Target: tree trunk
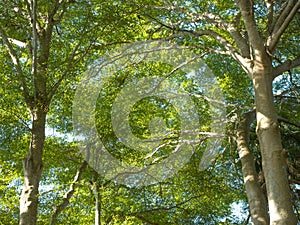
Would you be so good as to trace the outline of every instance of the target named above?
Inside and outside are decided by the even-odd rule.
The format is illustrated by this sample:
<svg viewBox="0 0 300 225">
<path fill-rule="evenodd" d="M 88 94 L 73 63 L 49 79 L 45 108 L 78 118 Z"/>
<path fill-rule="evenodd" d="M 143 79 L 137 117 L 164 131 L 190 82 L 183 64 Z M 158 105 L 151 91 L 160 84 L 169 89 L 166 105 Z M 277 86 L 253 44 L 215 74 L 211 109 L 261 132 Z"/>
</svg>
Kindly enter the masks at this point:
<svg viewBox="0 0 300 225">
<path fill-rule="evenodd" d="M 33 109 L 32 112 L 32 133 L 30 145 L 28 154 L 24 160 L 23 158 L 24 179 L 23 188 L 20 200 L 20 225 L 35 225 L 37 220 L 38 202 L 38 194 L 39 184 L 41 177 L 43 165 L 42 162 L 42 154 L 44 145 L 45 135 L 45 131 L 46 113 L 44 110 L 38 109 L 37 110 Z"/>
<path fill-rule="evenodd" d="M 258 136 L 262 158 L 262 166 L 265 177 L 271 225 L 297 225 L 297 220 L 295 214 L 293 213 L 293 209 L 290 190 L 287 177 L 287 170 L 282 153 L 282 145 L 278 121 L 274 103 L 272 87 L 272 68 L 271 61 L 267 53 L 256 54 L 256 58 L 254 64 L 253 74 L 252 74 L 255 92 L 255 98 L 257 117 L 257 127 L 256 131 Z"/>
<path fill-rule="evenodd" d="M 20 225 L 34 225 L 37 223 L 38 203 L 38 192 L 43 166 L 42 159 L 45 137 L 45 131 L 46 117 L 51 98 L 50 99 L 47 90 L 47 72 L 48 62 L 53 25 L 54 24 L 53 20 L 49 21 L 45 29 L 38 29 L 37 4 L 37 0 L 32 0 L 28 2 L 31 13 L 30 17 L 31 21 L 32 34 L 31 49 L 28 54 L 32 56 L 32 72 L 31 70 L 33 92 L 31 97 L 27 92 L 26 101 L 27 106 L 30 110 L 32 115 L 32 121 L 31 140 L 28 154 L 23 161 L 24 179 L 23 189 L 20 200 Z"/>
<path fill-rule="evenodd" d="M 100 184 L 96 183 L 95 186 L 94 190 L 95 202 L 95 225 L 101 225 L 101 195 L 99 185 Z M 99 181 L 95 181 L 97 182 Z"/>
<path fill-rule="evenodd" d="M 101 190 L 99 176 L 97 172 L 95 170 L 94 172 L 93 181 L 91 185 L 89 185 L 89 187 L 92 192 L 94 196 L 95 202 L 95 225 L 101 225 L 101 221 L 102 205 L 102 201 Z"/>
<path fill-rule="evenodd" d="M 241 160 L 243 177 L 250 210 L 251 217 L 253 224 L 258 225 L 265 225 L 269 224 L 268 208 L 267 206 L 266 197 L 263 192 L 258 181 L 258 177 L 255 166 L 254 159 L 252 153 L 249 149 L 249 134 L 250 126 L 253 121 L 255 117 L 255 112 L 253 111 L 245 114 L 241 121 L 240 121 L 237 133 L 237 141 L 239 152 L 239 156 Z"/>
</svg>

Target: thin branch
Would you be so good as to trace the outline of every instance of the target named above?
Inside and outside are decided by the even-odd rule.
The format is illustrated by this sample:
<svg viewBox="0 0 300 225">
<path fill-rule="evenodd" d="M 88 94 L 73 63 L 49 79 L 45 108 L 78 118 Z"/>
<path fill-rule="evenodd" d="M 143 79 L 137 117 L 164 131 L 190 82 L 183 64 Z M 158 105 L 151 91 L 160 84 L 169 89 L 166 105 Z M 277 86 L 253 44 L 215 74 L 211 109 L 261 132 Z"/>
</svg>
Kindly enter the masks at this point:
<svg viewBox="0 0 300 225">
<path fill-rule="evenodd" d="M 267 28 L 268 36 L 271 32 L 271 28 L 273 23 L 274 13 L 274 4 L 273 0 L 265 0 L 267 7 L 268 11 L 267 16 Z"/>
<path fill-rule="evenodd" d="M 288 17 L 289 14 L 294 6 L 295 2 L 295 0 L 288 0 L 290 1 L 285 1 L 282 5 L 280 9 L 277 11 L 275 16 L 273 16 L 277 19 L 273 20 L 273 22 L 271 28 L 271 30 L 272 32 L 278 30 L 280 26 L 284 23 L 285 18 Z"/>
<path fill-rule="evenodd" d="M 204 35 L 210 36 L 220 43 L 222 45 L 227 49 L 228 53 L 227 55 L 231 55 L 236 61 L 240 63 L 240 64 L 247 73 L 250 74 L 252 69 L 252 64 L 250 59 L 246 58 L 245 58 L 236 51 L 235 49 L 223 36 L 216 32 L 212 30 L 202 30 L 198 31 L 188 30 L 180 30 L 183 32 L 189 33 L 194 35 L 197 36 L 206 36 Z"/>
<path fill-rule="evenodd" d="M 242 55 L 237 52 L 234 46 L 227 41 L 222 35 L 212 30 L 207 29 L 205 30 L 196 31 L 177 28 L 172 25 L 165 24 L 155 18 L 148 16 L 154 20 L 162 26 L 167 28 L 171 30 L 183 33 L 192 34 L 195 36 L 203 36 L 207 35 L 212 37 L 227 49 L 227 51 L 220 50 L 211 48 L 207 49 L 211 52 L 215 52 L 232 56 L 235 60 L 239 62 L 245 71 L 249 74 L 251 74 L 252 66 L 252 62 L 250 58 L 250 48 L 247 42 L 234 27 L 234 24 L 229 23 L 225 21 L 221 18 L 213 14 L 208 14 L 204 16 L 198 18 L 199 20 L 201 18 L 216 24 L 221 27 L 225 30 L 228 30 L 235 41 L 237 45 L 240 50 Z M 216 18 L 216 22 L 212 19 L 208 17 L 212 17 Z M 173 10 L 173 7 L 169 8 Z"/>
<path fill-rule="evenodd" d="M 192 34 L 195 36 L 200 36 L 205 35 L 212 36 L 212 33 L 214 33 L 214 37 L 216 38 L 216 36 L 220 36 L 219 40 L 221 43 L 221 36 L 222 38 L 222 42 L 223 46 L 225 43 L 228 48 L 230 46 L 229 42 L 227 42 L 227 40 L 220 35 L 214 31 L 210 30 L 206 30 L 196 31 L 183 29 L 177 28 L 173 25 L 175 24 L 166 24 L 153 17 L 149 15 L 147 15 L 148 17 L 156 22 L 162 26 L 173 31 L 181 32 L 184 37 L 186 33 L 187 34 Z M 224 51 L 211 48 L 209 48 L 209 51 L 223 54 L 230 55 L 229 52 Z M 234 50 L 234 48 L 232 45 L 229 49 Z M 198 16 L 196 20 L 198 20 L 201 18 L 199 17 Z M 203 45 L 201 48 L 204 49 Z M 205 17 L 200 17 L 203 18 Z M 224 23 L 226 22 L 225 20 Z M 206 49 L 208 49 L 207 47 Z M 221 18 L 220 19 L 221 21 Z M 206 31 L 208 32 L 205 32 Z"/>
<path fill-rule="evenodd" d="M 238 53 L 233 45 L 228 42 L 222 35 L 212 30 L 207 29 L 198 31 L 189 30 L 177 28 L 172 24 L 166 24 L 151 16 L 147 15 L 150 18 L 158 23 L 162 26 L 173 31 L 182 33 L 181 36 L 187 34 L 192 34 L 195 36 L 203 36 L 207 35 L 212 37 L 225 47 L 226 51 L 221 50 L 213 48 L 203 47 L 203 46 L 199 48 L 204 49 L 204 48 L 210 52 L 214 52 L 219 54 L 223 54 L 232 56 L 235 60 L 239 62 L 246 73 L 251 74 L 252 70 L 252 63 L 250 51 L 250 47 L 247 42 L 236 29 L 233 23 L 230 23 L 224 20 L 220 17 L 216 15 L 208 13 L 204 13 L 204 15 L 200 16 L 196 14 L 196 18 L 192 20 L 196 21 L 201 19 L 216 25 L 219 29 L 220 27 L 224 30 L 228 30 L 232 37 L 236 43 L 239 49 L 241 54 Z M 162 6 L 155 7 L 153 8 L 162 9 L 173 10 L 175 9 L 180 10 L 190 14 L 180 7 L 170 6 L 166 7 Z"/>
<path fill-rule="evenodd" d="M 130 215 L 137 215 L 151 213 L 159 211 L 167 211 L 171 210 L 175 208 L 178 208 L 183 205 L 189 202 L 194 199 L 202 197 L 202 195 L 195 195 L 197 196 L 193 196 L 187 199 L 186 200 L 176 204 L 172 206 L 166 207 L 160 207 L 147 210 L 133 213 Z"/>
<path fill-rule="evenodd" d="M 284 18 L 287 16 L 284 16 L 283 11 L 285 10 L 288 3 L 291 4 L 291 2 L 287 1 L 285 1 L 280 7 L 274 15 L 273 17 L 274 17 L 270 28 L 270 32 L 272 32 L 274 30 L 275 24 L 279 22 L 279 21 L 283 21 L 284 20 L 280 19 L 280 17 Z M 285 12 L 288 13 L 288 11 Z"/>
<path fill-rule="evenodd" d="M 289 183 L 291 183 L 295 184 L 300 185 L 300 181 L 293 179 L 289 179 Z"/>
<path fill-rule="evenodd" d="M 250 48 L 247 42 L 247 41 L 236 28 L 233 23 L 228 22 L 224 20 L 218 15 L 217 15 L 210 13 L 205 13 L 201 16 L 198 16 L 198 18 L 203 20 L 211 24 L 215 24 L 217 28 L 222 28 L 224 32 L 228 31 L 235 42 L 243 57 L 250 58 Z M 240 18 L 237 15 L 236 19 Z"/>
<path fill-rule="evenodd" d="M 139 215 L 133 215 L 133 216 L 142 221 L 146 223 L 146 224 L 153 225 L 158 225 L 160 224 L 151 221 Z"/>
<path fill-rule="evenodd" d="M 52 9 L 48 14 L 48 21 L 54 21 L 54 17 L 58 10 L 61 4 L 61 0 L 56 0 Z"/>
<path fill-rule="evenodd" d="M 185 21 L 179 21 L 174 25 L 178 25 L 184 22 L 188 22 L 191 23 L 199 21 L 203 21 L 213 25 L 217 28 L 223 30 L 223 32 L 227 32 L 228 31 L 240 50 L 243 57 L 250 58 L 250 49 L 248 44 L 247 41 L 236 28 L 235 26 L 236 22 L 240 17 L 237 15 L 235 18 L 234 24 L 225 20 L 220 16 L 212 13 L 206 12 L 204 12 L 200 14 L 192 12 L 189 11 L 182 7 L 174 6 L 155 6 L 154 8 L 157 9 L 176 10 L 180 12 L 184 13 L 191 17 L 192 19 Z M 154 6 L 149 6 L 149 8 L 153 8 L 153 7 Z"/>
<path fill-rule="evenodd" d="M 235 52 L 235 49 L 223 36 L 212 30 L 206 29 L 208 30 L 191 31 L 193 30 L 182 30 L 180 31 L 190 33 L 196 36 L 205 36 L 205 35 L 213 37 L 216 40 L 220 43 L 228 50 L 231 52 Z"/>
<path fill-rule="evenodd" d="M 248 224 L 251 217 L 251 216 L 250 212 L 249 214 L 243 224 L 243 225 L 247 225 Z"/>
<path fill-rule="evenodd" d="M 283 13 L 284 16 L 280 16 L 280 17 L 273 30 L 272 29 L 272 34 L 268 37 L 267 44 L 269 52 L 272 53 L 280 39 L 280 38 L 285 31 L 292 20 L 298 11 L 298 10 L 300 7 L 300 1 L 296 1 L 298 2 L 294 5 L 293 4 L 294 1 L 289 1 L 289 3 Z"/>
<path fill-rule="evenodd" d="M 27 44 L 23 42 L 12 38 L 8 38 L 9 42 L 18 46 L 19 47 L 24 48 L 28 45 Z"/>
<path fill-rule="evenodd" d="M 86 169 L 87 165 L 88 165 L 86 161 L 83 161 L 83 162 L 80 167 L 77 171 L 72 183 L 71 184 L 68 191 L 65 194 L 61 203 L 57 206 L 55 208 L 54 212 L 51 217 L 50 221 L 50 225 L 53 225 L 57 223 L 57 219 L 59 215 L 68 205 L 70 200 L 74 193 L 79 181 L 81 180 L 83 171 Z"/>
<path fill-rule="evenodd" d="M 280 116 L 277 117 L 278 121 L 286 123 L 294 126 L 298 128 L 300 128 L 300 124 L 297 123 L 292 121 Z"/>
<path fill-rule="evenodd" d="M 0 29 L 0 35 L 3 41 L 3 42 L 6 47 L 14 65 L 16 69 L 20 84 L 23 90 L 22 92 L 26 102 L 29 107 L 32 105 L 30 104 L 32 104 L 30 99 L 31 99 L 28 88 L 26 82 L 25 76 L 22 70 L 20 61 L 15 50 L 12 46 L 5 32 L 1 27 Z"/>
<path fill-rule="evenodd" d="M 89 52 L 93 50 L 98 50 L 103 47 L 103 48 L 108 46 L 126 43 L 129 43 L 127 42 L 121 41 L 123 42 L 115 42 L 107 44 L 100 45 L 92 45 L 92 44 L 89 46 L 84 50 L 80 52 L 78 52 L 78 50 L 84 40 L 86 34 L 90 32 L 91 30 L 96 28 L 96 25 L 88 30 L 83 34 L 82 34 L 80 39 L 79 40 L 79 41 L 74 48 L 71 54 L 70 54 L 66 57 L 65 61 L 67 64 L 66 68 L 67 67 L 64 71 L 64 72 L 57 81 L 53 84 L 48 93 L 48 101 L 50 102 L 52 98 L 56 93 L 60 85 L 65 78 L 69 75 L 70 75 L 70 69 L 84 57 Z M 78 59 L 79 60 L 74 61 L 75 57 L 81 54 L 83 55 Z"/>
<path fill-rule="evenodd" d="M 31 128 L 29 124 L 20 116 L 15 112 L 12 110 L 11 109 L 10 114 L 15 116 L 20 122 L 20 123 L 24 125 L 25 129 L 31 132 Z"/>
<path fill-rule="evenodd" d="M 296 57 L 296 58 L 292 60 L 288 60 L 273 69 L 273 79 L 287 71 L 288 71 L 298 66 L 300 66 L 300 55 Z"/>
<path fill-rule="evenodd" d="M 81 39 L 77 45 L 76 45 L 71 54 L 66 61 L 67 61 L 67 67 L 63 74 L 62 75 L 58 80 L 50 89 L 48 93 L 48 99 L 49 103 L 53 97 L 56 93 L 61 83 L 66 77 L 69 74 L 70 70 L 74 64 L 73 59 L 74 61 L 75 54 L 78 49 L 79 48 L 81 44 Z"/>
<path fill-rule="evenodd" d="M 32 0 L 31 3 L 31 10 L 32 16 L 31 14 L 32 22 L 31 21 L 32 29 L 32 36 L 33 34 L 32 41 L 32 53 L 33 51 L 32 58 L 32 73 L 34 78 L 34 82 L 37 78 L 37 53 L 38 43 L 38 39 L 37 26 L 36 28 L 37 22 L 37 4 L 36 0 Z"/>
<path fill-rule="evenodd" d="M 48 21 L 53 21 L 53 24 L 56 25 L 61 21 L 66 11 L 67 7 L 67 5 L 71 2 L 67 1 L 56 0 L 56 1 L 53 8 L 49 14 L 48 17 Z M 62 8 L 61 12 L 59 14 L 55 20 L 54 18 L 55 14 L 59 11 L 57 10 L 61 7 Z"/>
</svg>

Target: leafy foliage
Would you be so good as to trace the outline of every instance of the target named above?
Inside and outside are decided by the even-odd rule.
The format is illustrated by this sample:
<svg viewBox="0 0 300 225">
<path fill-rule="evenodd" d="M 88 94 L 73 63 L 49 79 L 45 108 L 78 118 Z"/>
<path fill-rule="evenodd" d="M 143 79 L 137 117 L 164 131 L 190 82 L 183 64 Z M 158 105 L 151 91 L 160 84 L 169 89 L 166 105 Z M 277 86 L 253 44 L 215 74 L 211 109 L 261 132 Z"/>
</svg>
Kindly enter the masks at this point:
<svg viewBox="0 0 300 225">
<path fill-rule="evenodd" d="M 53 30 L 47 70 L 47 90 L 54 91 L 47 119 L 48 128 L 43 157 L 44 167 L 39 196 L 39 214 L 38 223 L 47 225 L 56 207 L 66 199 L 65 194 L 76 184 L 74 195 L 68 200 L 68 206 L 59 214 L 57 224 L 91 224 L 95 221 L 96 202 L 100 203 L 102 224 L 241 224 L 245 218 L 232 218 L 232 204 L 237 202 L 246 207 L 246 199 L 242 181 L 241 166 L 234 138 L 237 118 L 254 107 L 253 86 L 248 76 L 232 58 L 219 53 L 226 50 L 223 44 L 208 35 L 195 35 L 195 32 L 208 29 L 220 35 L 236 49 L 239 49 L 229 34 L 215 25 L 196 17 L 207 12 L 216 14 L 226 21 L 233 22 L 236 18 L 238 8 L 233 1 L 133 1 L 129 2 L 115 1 L 66 1 L 59 6 L 62 13 L 54 15 L 57 22 Z M 191 159 L 175 176 L 159 183 L 140 188 L 128 187 L 106 180 L 89 167 L 82 172 L 82 178 L 74 183 L 74 177 L 83 160 L 78 152 L 77 145 L 72 139 L 72 103 L 77 85 L 87 68 L 104 53 L 123 43 L 162 38 L 169 38 L 174 40 L 178 45 L 193 49 L 196 55 L 205 55 L 203 59 L 217 77 L 227 105 L 227 127 L 226 136 L 219 147 L 220 152 L 207 170 L 201 172 L 199 165 L 207 143 L 203 140 L 197 146 Z M 180 71 L 170 74 L 172 70 L 171 66 L 156 62 L 130 66 L 114 75 L 98 97 L 96 118 L 99 135 L 110 153 L 125 163 L 133 165 L 147 165 L 161 161 L 173 150 L 178 140 L 178 132 L 181 128 L 181 123 L 178 113 L 168 101 L 155 97 L 151 97 L 138 101 L 131 110 L 129 122 L 133 133 L 137 137 L 145 140 L 161 133 L 160 127 L 150 125 L 165 124 L 169 133 L 161 144 L 167 144 L 154 153 L 148 152 L 136 151 L 119 142 L 113 130 L 111 119 L 112 104 L 124 86 L 138 78 L 156 76 L 167 77 L 191 93 L 200 121 L 199 130 L 210 132 L 211 118 L 209 102 L 201 97 L 201 91 L 190 78 Z M 16 224 L 19 219 L 19 196 L 21 191 L 22 173 L 22 161 L 30 144 L 31 120 L 20 84 L 16 77 L 16 67 L 11 61 L 2 41 L 0 47 L 0 58 L 2 62 L 0 76 L 0 224 Z M 288 151 L 287 156 L 288 168 L 291 184 L 295 196 L 294 203 L 299 210 L 300 132 L 299 127 L 300 115 L 299 104 L 300 98 L 299 69 L 296 68 L 277 78 L 274 83 L 275 102 L 280 121 L 283 144 Z M 34 83 L 31 72 L 32 68 L 32 58 L 29 51 L 32 32 L 28 18 L 27 5 L 21 1 L 5 1 L 0 6 L 0 28 L 4 28 L 9 38 L 22 42 L 26 47 L 13 44 L 28 86 L 30 94 L 34 92 Z M 299 15 L 297 14 L 280 41 L 274 56 L 275 66 L 299 53 L 299 38 L 293 30 L 298 30 Z M 38 21 L 41 28 L 48 27 L 45 19 L 58 1 L 38 1 Z M 267 13 L 263 1 L 255 1 L 255 16 L 259 32 L 264 34 L 267 25 L 264 20 Z M 258 173 L 261 172 L 261 162 L 255 128 L 251 127 L 250 146 L 254 155 Z M 243 20 L 239 20 L 235 25 L 235 29 L 244 30 Z M 274 9 L 279 10 L 279 1 L 275 1 Z M 54 135 L 50 135 L 52 129 Z"/>
</svg>

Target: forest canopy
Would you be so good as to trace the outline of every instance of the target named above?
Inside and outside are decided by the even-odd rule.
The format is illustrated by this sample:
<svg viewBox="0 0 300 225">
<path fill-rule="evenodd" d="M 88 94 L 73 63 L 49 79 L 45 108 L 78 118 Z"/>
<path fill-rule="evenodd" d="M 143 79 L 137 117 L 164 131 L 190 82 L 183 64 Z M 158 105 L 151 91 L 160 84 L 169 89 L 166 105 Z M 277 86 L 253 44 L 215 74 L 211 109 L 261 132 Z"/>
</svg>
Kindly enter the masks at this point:
<svg viewBox="0 0 300 225">
<path fill-rule="evenodd" d="M 0 56 L 1 61 L 0 80 L 0 224 L 9 225 L 64 224 L 215 224 L 296 225 L 300 220 L 300 104 L 300 2 L 296 0 L 177 1 L 153 0 L 133 1 L 39 0 L 17 1 L 2 0 L 0 7 Z"/>
</svg>

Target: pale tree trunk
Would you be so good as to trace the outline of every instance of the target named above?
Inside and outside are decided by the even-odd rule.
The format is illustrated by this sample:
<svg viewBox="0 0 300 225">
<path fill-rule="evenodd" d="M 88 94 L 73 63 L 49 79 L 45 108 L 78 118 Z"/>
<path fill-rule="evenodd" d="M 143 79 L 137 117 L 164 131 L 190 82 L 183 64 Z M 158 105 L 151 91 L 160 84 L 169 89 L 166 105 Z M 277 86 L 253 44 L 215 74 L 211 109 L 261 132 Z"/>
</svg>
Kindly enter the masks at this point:
<svg viewBox="0 0 300 225">
<path fill-rule="evenodd" d="M 99 181 L 96 181 L 94 190 L 95 202 L 95 225 L 101 225 L 101 197 L 100 188 L 98 182 Z"/>
<path fill-rule="evenodd" d="M 241 121 L 239 122 L 239 126 L 237 132 L 237 143 L 239 152 L 239 156 L 241 160 L 243 177 L 250 210 L 251 220 L 255 225 L 265 225 L 269 224 L 269 218 L 266 197 L 264 194 L 258 181 L 258 177 L 255 166 L 253 155 L 249 148 L 250 128 L 251 123 L 254 121 L 255 115 L 255 111 L 252 111 L 245 114 Z"/>
<path fill-rule="evenodd" d="M 101 213 L 102 209 L 101 194 L 99 184 L 98 174 L 95 174 L 95 178 L 96 178 L 94 191 L 95 201 L 96 205 L 95 203 L 95 225 L 101 225 Z"/>
<path fill-rule="evenodd" d="M 269 36 L 270 41 L 265 42 L 263 37 L 258 30 L 254 15 L 254 3 L 250 0 L 235 0 L 240 9 L 247 33 L 248 41 L 252 54 L 247 57 L 244 61 L 251 61 L 250 65 L 247 65 L 247 70 L 252 80 L 254 85 L 256 110 L 257 126 L 256 130 L 259 141 L 262 158 L 262 165 L 265 178 L 266 184 L 270 221 L 270 225 L 297 225 L 297 220 L 293 210 L 290 189 L 288 181 L 286 168 L 282 153 L 282 146 L 278 121 L 277 120 L 277 114 L 275 108 L 272 87 L 272 82 L 274 77 L 271 57 L 271 53 L 274 49 L 280 37 L 297 11 L 297 4 L 292 11 L 287 8 L 283 12 L 288 14 L 281 17 L 284 18 L 288 16 L 287 20 L 278 21 L 275 23 L 282 28 L 278 30 L 274 29 L 274 33 Z M 297 1 L 290 1 L 292 6 Z"/>
<path fill-rule="evenodd" d="M 293 208 L 290 189 L 287 177 L 287 170 L 283 155 L 283 151 L 278 121 L 274 103 L 272 87 L 272 82 L 273 78 L 271 61 L 267 53 L 256 54 L 253 72 L 253 79 L 255 94 L 255 98 L 257 117 L 257 128 L 256 130 L 260 145 L 260 149 L 262 157 L 262 165 L 266 183 L 266 185 L 271 225 L 297 225 L 297 220 L 293 210 Z"/>
<path fill-rule="evenodd" d="M 23 159 L 24 179 L 23 188 L 20 200 L 20 225 L 35 225 L 37 220 L 38 198 L 38 189 L 43 167 L 42 160 L 42 156 L 44 144 L 45 136 L 45 128 L 46 112 L 42 110 L 33 110 L 32 113 L 33 120 L 32 121 L 32 133 L 30 145 L 29 150 L 27 157 Z"/>
<path fill-rule="evenodd" d="M 99 182 L 100 182 L 98 173 L 95 171 L 94 170 L 93 180 L 90 184 L 89 182 L 88 185 L 90 189 L 93 194 L 93 196 L 95 200 L 95 211 L 94 224 L 97 225 L 101 225 L 101 219 L 102 207 L 102 203 L 101 188 Z"/>
</svg>

